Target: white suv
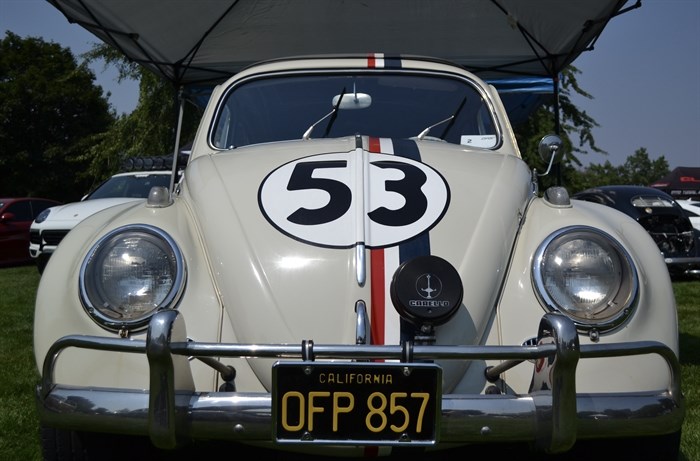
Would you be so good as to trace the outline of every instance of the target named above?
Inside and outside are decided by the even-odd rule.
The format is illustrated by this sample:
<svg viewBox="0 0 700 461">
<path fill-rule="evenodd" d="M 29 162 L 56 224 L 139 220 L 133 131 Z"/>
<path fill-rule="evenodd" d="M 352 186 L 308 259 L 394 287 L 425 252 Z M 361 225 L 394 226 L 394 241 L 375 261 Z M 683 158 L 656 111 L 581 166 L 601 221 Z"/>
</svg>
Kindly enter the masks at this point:
<svg viewBox="0 0 700 461">
<path fill-rule="evenodd" d="M 700 231 L 700 201 L 689 200 L 684 200 L 676 200 L 679 205 L 683 208 L 686 214 L 690 220 L 694 228 Z"/>
<path fill-rule="evenodd" d="M 146 199 L 152 187 L 159 186 L 169 187 L 171 175 L 171 171 L 133 171 L 117 174 L 106 180 L 90 193 L 83 197 L 80 202 L 75 202 L 49 208 L 38 215 L 30 227 L 29 254 L 36 261 L 39 272 L 43 274 L 43 269 L 57 246 L 69 231 L 85 218 L 105 209 L 127 202 Z"/>
</svg>

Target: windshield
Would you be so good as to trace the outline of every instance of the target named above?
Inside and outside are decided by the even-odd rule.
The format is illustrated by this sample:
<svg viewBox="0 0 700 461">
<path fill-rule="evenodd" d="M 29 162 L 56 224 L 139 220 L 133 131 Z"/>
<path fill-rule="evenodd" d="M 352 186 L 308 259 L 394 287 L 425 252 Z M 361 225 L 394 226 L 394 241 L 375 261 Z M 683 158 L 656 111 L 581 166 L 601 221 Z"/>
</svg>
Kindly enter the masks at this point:
<svg viewBox="0 0 700 461">
<path fill-rule="evenodd" d="M 266 142 L 300 139 L 306 134 L 308 138 L 336 137 L 359 134 L 379 137 L 411 138 L 423 133 L 425 137 L 438 138 L 450 143 L 492 148 L 498 144 L 497 131 L 488 105 L 477 89 L 466 80 L 444 76 L 417 74 L 362 73 L 351 75 L 288 75 L 245 82 L 229 91 L 220 107 L 211 132 L 211 142 L 214 147 L 225 149 Z M 422 132 L 432 126 L 426 134 Z"/>
<path fill-rule="evenodd" d="M 170 183 L 170 174 L 140 174 L 136 175 L 114 176 L 103 183 L 84 199 L 114 198 L 119 197 L 142 198 L 147 198 L 152 187 L 157 186 L 169 187 Z"/>
</svg>

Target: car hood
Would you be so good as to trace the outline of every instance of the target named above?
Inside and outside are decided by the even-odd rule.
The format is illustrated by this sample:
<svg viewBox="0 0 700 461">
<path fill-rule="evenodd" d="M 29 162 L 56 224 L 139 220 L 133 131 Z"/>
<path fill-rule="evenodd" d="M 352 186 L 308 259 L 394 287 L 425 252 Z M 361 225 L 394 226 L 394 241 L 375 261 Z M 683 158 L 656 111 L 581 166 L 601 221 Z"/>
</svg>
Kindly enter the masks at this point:
<svg viewBox="0 0 700 461">
<path fill-rule="evenodd" d="M 121 204 L 138 200 L 145 200 L 140 198 L 115 197 L 115 198 L 94 199 L 70 203 L 52 208 L 50 213 L 46 220 L 41 223 L 32 223 L 32 229 L 42 228 L 61 229 L 71 230 L 78 222 L 102 210 Z"/>
<path fill-rule="evenodd" d="M 357 301 L 364 301 L 369 309 L 372 343 L 397 344 L 411 330 L 403 325 L 390 302 L 390 281 L 399 264 L 419 255 L 432 254 L 447 260 L 458 270 L 464 287 L 464 301 L 454 318 L 437 328 L 437 342 L 448 344 L 479 343 L 493 312 L 520 221 L 531 195 L 528 167 L 517 157 L 484 150 L 472 150 L 436 141 L 402 141 L 350 138 L 334 140 L 309 140 L 254 146 L 199 157 L 188 164 L 187 180 L 204 187 L 190 189 L 183 183 L 182 195 L 192 203 L 230 325 L 237 342 L 300 344 L 302 340 L 334 344 L 355 344 L 358 333 Z M 261 380 L 269 387 L 270 363 L 251 364 Z M 449 370 L 444 370 L 445 380 L 456 379 L 465 370 Z"/>
</svg>

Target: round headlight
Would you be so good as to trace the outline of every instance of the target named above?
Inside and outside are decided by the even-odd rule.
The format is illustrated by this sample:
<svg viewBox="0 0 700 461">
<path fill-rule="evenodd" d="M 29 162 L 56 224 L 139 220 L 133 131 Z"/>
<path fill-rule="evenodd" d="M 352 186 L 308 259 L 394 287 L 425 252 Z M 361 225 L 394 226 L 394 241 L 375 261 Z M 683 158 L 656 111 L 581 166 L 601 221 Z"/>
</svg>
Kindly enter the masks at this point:
<svg viewBox="0 0 700 461">
<path fill-rule="evenodd" d="M 95 321 L 107 329 L 116 330 L 135 330 L 146 326 L 150 318 L 158 309 L 175 307 L 183 290 L 185 278 L 184 260 L 177 246 L 170 236 L 163 231 L 154 227 L 145 225 L 132 225 L 116 229 L 101 238 L 90 250 L 81 267 L 80 276 L 80 293 L 82 304 Z"/>
<path fill-rule="evenodd" d="M 580 329 L 590 329 L 607 330 L 617 326 L 629 316 L 637 296 L 638 284 L 637 274 L 630 256 L 620 244 L 609 235 L 597 229 L 588 227 L 569 227 L 551 234 L 538 248 L 533 263 L 533 280 L 537 295 L 541 301 L 549 310 L 561 312 L 569 316 Z"/>
</svg>

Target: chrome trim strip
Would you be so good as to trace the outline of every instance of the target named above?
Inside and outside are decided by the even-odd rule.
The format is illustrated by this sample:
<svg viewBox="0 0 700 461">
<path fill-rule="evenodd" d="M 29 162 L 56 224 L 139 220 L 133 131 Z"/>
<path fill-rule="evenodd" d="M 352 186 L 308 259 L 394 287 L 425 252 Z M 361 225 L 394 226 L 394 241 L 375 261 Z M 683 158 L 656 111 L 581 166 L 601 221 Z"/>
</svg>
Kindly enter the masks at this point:
<svg viewBox="0 0 700 461">
<path fill-rule="evenodd" d="M 356 276 L 357 282 L 360 287 L 364 287 L 366 280 L 367 266 L 365 246 L 366 238 L 366 227 L 365 219 L 367 212 L 369 192 L 368 188 L 369 174 L 369 163 L 367 157 L 367 152 L 363 149 L 361 136 L 356 136 L 355 140 L 356 144 L 355 153 L 356 161 L 354 165 L 355 170 L 354 175 L 355 193 L 357 197 L 362 197 L 362 200 L 356 200 L 355 209 L 355 241 L 357 242 L 355 246 L 355 260 Z"/>
<path fill-rule="evenodd" d="M 355 305 L 356 319 L 356 345 L 363 345 L 371 343 L 371 333 L 369 317 L 365 302 L 362 300 L 358 300 Z"/>
<path fill-rule="evenodd" d="M 362 242 L 355 245 L 355 256 L 356 276 L 357 282 L 360 287 L 364 286 L 366 282 L 367 265 L 366 256 L 365 246 Z"/>
</svg>

